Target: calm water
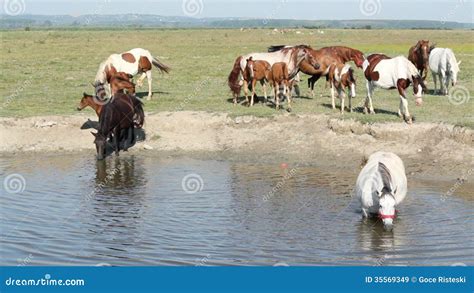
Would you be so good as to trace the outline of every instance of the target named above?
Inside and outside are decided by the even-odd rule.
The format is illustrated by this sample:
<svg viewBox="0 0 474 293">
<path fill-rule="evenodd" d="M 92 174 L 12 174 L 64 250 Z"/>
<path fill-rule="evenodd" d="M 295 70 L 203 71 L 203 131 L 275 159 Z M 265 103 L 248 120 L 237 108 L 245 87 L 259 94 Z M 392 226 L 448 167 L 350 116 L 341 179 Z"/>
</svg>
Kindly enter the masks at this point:
<svg viewBox="0 0 474 293">
<path fill-rule="evenodd" d="M 233 162 L 124 154 L 120 158 L 110 157 L 103 163 L 96 163 L 94 156 L 88 153 L 71 155 L 30 155 L 12 158 L 0 157 L 0 179 L 4 182 L 8 175 L 19 173 L 25 180 L 25 186 L 10 186 L 8 191 L 2 186 L 0 200 L 1 230 L 0 265 L 96 265 L 102 263 L 113 265 L 362 265 L 431 265 L 474 264 L 473 225 L 474 205 L 466 196 L 443 196 L 454 182 L 410 182 L 409 194 L 401 207 L 393 232 L 385 232 L 378 221 L 362 221 L 356 201 L 350 196 L 357 173 L 350 170 L 329 171 L 315 167 L 286 167 L 279 164 L 256 164 Z"/>
</svg>

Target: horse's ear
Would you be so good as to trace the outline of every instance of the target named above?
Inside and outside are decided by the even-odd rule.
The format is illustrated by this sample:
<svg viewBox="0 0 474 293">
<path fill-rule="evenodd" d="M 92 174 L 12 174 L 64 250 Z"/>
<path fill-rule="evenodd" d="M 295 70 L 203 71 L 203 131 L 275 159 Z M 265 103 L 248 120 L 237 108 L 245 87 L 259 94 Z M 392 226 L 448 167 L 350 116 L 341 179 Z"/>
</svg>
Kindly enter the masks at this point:
<svg viewBox="0 0 474 293">
<path fill-rule="evenodd" d="M 458 66 L 460 65 L 462 61 L 461 60 L 457 62 Z"/>
<path fill-rule="evenodd" d="M 383 190 L 386 192 L 391 193 L 392 191 L 392 181 L 390 173 L 388 169 L 384 163 L 379 162 L 378 166 L 378 170 L 381 175 L 382 180 L 383 184 Z"/>
<path fill-rule="evenodd" d="M 83 92 L 83 97 L 87 97 L 89 95 L 85 92 Z"/>
<path fill-rule="evenodd" d="M 91 131 L 91 134 L 95 137 L 97 137 L 97 133 L 95 133 Z"/>
</svg>

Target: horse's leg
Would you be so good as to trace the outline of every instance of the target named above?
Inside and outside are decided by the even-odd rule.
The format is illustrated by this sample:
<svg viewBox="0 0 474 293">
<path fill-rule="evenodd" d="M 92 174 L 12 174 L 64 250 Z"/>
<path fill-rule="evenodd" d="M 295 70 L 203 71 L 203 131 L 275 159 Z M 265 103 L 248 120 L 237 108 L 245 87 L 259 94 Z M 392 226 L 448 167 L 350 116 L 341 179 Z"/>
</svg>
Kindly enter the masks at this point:
<svg viewBox="0 0 474 293">
<path fill-rule="evenodd" d="M 290 87 L 287 81 L 284 85 L 284 89 L 286 92 L 287 98 L 288 100 L 287 104 L 288 102 L 288 112 L 291 112 L 292 110 L 291 106 L 291 102 L 292 96 Z"/>
<path fill-rule="evenodd" d="M 131 137 L 130 146 L 133 146 L 136 142 L 135 132 L 134 129 L 135 128 L 132 124 L 130 131 L 131 133 Z"/>
<path fill-rule="evenodd" d="M 344 103 L 345 97 L 345 93 L 343 88 L 339 89 L 339 94 L 341 101 L 341 108 L 340 110 L 341 114 L 344 114 L 344 107 L 345 109 Z"/>
<path fill-rule="evenodd" d="M 146 74 L 148 85 L 148 93 L 147 100 L 151 100 L 153 94 L 152 91 L 152 71 L 150 70 L 146 72 Z"/>
<path fill-rule="evenodd" d="M 336 108 L 335 105 L 335 97 L 334 86 L 332 82 L 331 85 L 331 101 L 332 109 L 334 110 Z"/>
<path fill-rule="evenodd" d="M 146 74 L 144 71 L 139 78 L 137 80 L 137 86 L 139 87 L 143 86 L 143 82 L 146 76 Z"/>
<path fill-rule="evenodd" d="M 447 93 L 446 85 L 447 81 L 447 78 L 445 74 L 444 73 L 440 73 L 440 90 L 442 95 L 446 95 Z"/>
<path fill-rule="evenodd" d="M 248 89 L 248 82 L 244 79 L 243 81 L 244 95 L 246 99 L 247 105 L 249 104 Z"/>
<path fill-rule="evenodd" d="M 400 97 L 400 102 L 399 113 L 403 114 L 403 117 L 405 121 L 409 124 L 413 123 L 412 122 L 412 119 L 408 111 L 408 102 L 406 98 L 406 89 L 407 83 L 406 85 L 403 81 L 399 80 L 397 83 L 397 87 Z"/>
<path fill-rule="evenodd" d="M 432 72 L 432 75 L 434 83 L 434 92 L 432 93 L 436 94 L 437 92 L 437 79 L 438 75 L 436 73 Z"/>
<path fill-rule="evenodd" d="M 311 94 L 314 99 L 315 94 L 314 93 L 314 88 L 315 84 L 320 77 L 320 75 L 315 75 L 311 76 L 308 80 L 308 84 L 311 90 Z"/>
<path fill-rule="evenodd" d="M 264 92 L 264 103 L 263 101 L 262 105 L 265 105 L 267 101 L 267 95 L 266 84 L 263 80 L 262 84 Z"/>
<path fill-rule="evenodd" d="M 253 106 L 254 102 L 255 89 L 257 81 L 255 78 L 252 81 L 252 90 L 251 97 L 250 106 Z"/>
<path fill-rule="evenodd" d="M 115 153 L 118 157 L 119 155 L 121 136 L 121 130 L 119 126 L 118 126 L 116 127 L 115 127 L 114 131 L 115 149 Z"/>
<path fill-rule="evenodd" d="M 274 84 L 275 100 L 276 110 L 280 109 L 279 108 L 279 96 L 278 98 L 279 93 L 279 89 L 280 85 L 277 83 Z"/>
<path fill-rule="evenodd" d="M 374 107 L 373 109 L 372 99 L 374 88 L 375 87 L 370 84 L 369 97 L 369 106 L 370 114 L 375 114 Z"/>
<path fill-rule="evenodd" d="M 372 86 L 370 81 L 367 81 L 366 84 L 367 92 L 367 96 L 365 101 L 364 110 L 363 109 L 364 114 L 366 114 L 374 112 L 372 104 L 372 100 L 373 86 Z"/>
</svg>

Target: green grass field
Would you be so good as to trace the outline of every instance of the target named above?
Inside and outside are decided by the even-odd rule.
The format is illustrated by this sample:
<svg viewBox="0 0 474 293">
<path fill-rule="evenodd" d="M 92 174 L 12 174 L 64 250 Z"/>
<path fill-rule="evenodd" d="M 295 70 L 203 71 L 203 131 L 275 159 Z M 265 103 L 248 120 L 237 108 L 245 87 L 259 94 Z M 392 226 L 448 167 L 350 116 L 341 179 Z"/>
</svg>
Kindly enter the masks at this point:
<svg viewBox="0 0 474 293">
<path fill-rule="evenodd" d="M 237 30 L 164 30 L 67 30 L 45 31 L 1 31 L 1 53 L 0 117 L 18 117 L 55 114 L 68 115 L 76 113 L 75 108 L 84 91 L 92 94 L 93 89 L 90 84 L 94 79 L 98 66 L 109 54 L 125 51 L 135 47 L 146 48 L 174 69 L 167 75 L 161 75 L 154 69 L 154 100 L 145 102 L 147 111 L 166 111 L 197 110 L 227 112 L 233 115 L 251 115 L 262 116 L 281 115 L 284 111 L 277 112 L 272 108 L 259 105 L 249 108 L 242 106 L 233 106 L 226 80 L 235 59 L 239 55 L 255 51 L 265 51 L 270 44 L 308 44 L 316 48 L 331 45 L 345 45 L 356 48 L 366 53 L 382 52 L 391 56 L 406 55 L 410 46 L 423 38 L 437 43 L 437 47 L 448 47 L 453 49 L 458 59 L 462 61 L 458 84 L 468 90 L 467 94 L 474 93 L 473 71 L 474 67 L 474 36 L 472 31 L 412 30 L 325 30 L 323 35 L 316 30 L 304 29 L 283 34 L 273 34 L 271 29 Z M 459 105 L 451 104 L 446 96 L 425 95 L 423 107 L 416 107 L 410 90 L 409 110 L 419 121 L 445 122 L 474 128 L 474 97 L 465 97 L 465 102 Z M 402 121 L 395 114 L 399 104 L 398 91 L 376 90 L 374 101 L 375 109 L 387 110 L 374 115 L 364 115 L 358 112 L 344 115 L 344 119 L 352 118 L 365 122 Z M 340 118 L 339 113 L 327 107 L 330 103 L 329 89 L 324 89 L 325 82 L 318 81 L 315 99 L 308 98 L 309 92 L 306 86 L 306 76 L 302 75 L 301 94 L 307 98 L 297 99 L 293 109 L 294 113 L 324 113 Z M 354 105 L 360 105 L 366 95 L 365 84 L 361 70 L 356 70 L 358 85 Z M 427 86 L 432 90 L 433 82 L 429 75 Z M 145 86 L 137 92 L 147 91 Z M 261 88 L 257 87 L 261 96 Z"/>
</svg>

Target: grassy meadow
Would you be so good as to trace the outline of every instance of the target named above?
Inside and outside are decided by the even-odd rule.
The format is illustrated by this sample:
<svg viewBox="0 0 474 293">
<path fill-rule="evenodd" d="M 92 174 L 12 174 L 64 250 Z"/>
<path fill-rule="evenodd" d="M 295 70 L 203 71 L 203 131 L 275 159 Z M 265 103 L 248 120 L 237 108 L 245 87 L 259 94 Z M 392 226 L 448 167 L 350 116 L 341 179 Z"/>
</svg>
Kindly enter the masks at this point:
<svg viewBox="0 0 474 293">
<path fill-rule="evenodd" d="M 419 39 L 428 39 L 441 47 L 452 48 L 458 59 L 462 61 L 458 84 L 474 95 L 474 36 L 472 31 L 450 30 L 324 30 L 324 34 L 310 29 L 292 30 L 284 34 L 273 33 L 271 29 L 236 30 L 226 29 L 207 30 L 181 29 L 156 29 L 152 30 L 79 30 L 1 31 L 1 54 L 0 117 L 21 117 L 57 114 L 66 115 L 76 114 L 75 108 L 84 92 L 92 93 L 94 88 L 90 84 L 94 79 L 99 64 L 111 54 L 125 51 L 135 47 L 146 48 L 172 68 L 170 75 L 161 75 L 154 69 L 153 89 L 155 93 L 153 101 L 145 101 L 145 109 L 150 112 L 165 111 L 198 110 L 214 112 L 227 112 L 233 115 L 250 115 L 263 116 L 282 115 L 285 111 L 277 112 L 272 108 L 259 105 L 249 108 L 241 105 L 234 108 L 226 81 L 235 59 L 239 55 L 255 51 L 265 51 L 270 44 L 308 44 L 316 48 L 331 45 L 345 45 L 356 48 L 366 53 L 382 52 L 390 56 L 407 55 L 408 49 Z M 474 97 L 466 96 L 463 104 L 455 105 L 444 96 L 425 95 L 423 107 L 416 107 L 410 87 L 409 109 L 418 121 L 444 122 L 474 128 Z M 397 91 L 376 90 L 374 100 L 377 115 L 364 115 L 359 112 L 344 114 L 344 119 L 352 118 L 365 122 L 402 121 L 394 114 L 398 111 L 399 100 Z M 315 99 L 310 98 L 306 83 L 307 76 L 302 75 L 303 81 L 300 85 L 303 98 L 297 99 L 293 106 L 293 113 L 322 113 L 340 118 L 339 112 L 330 109 L 329 89 L 325 89 L 323 80 L 317 83 Z M 366 95 L 365 84 L 361 70 L 356 70 L 358 83 L 356 99 L 352 103 L 360 107 Z M 430 74 L 427 83 L 429 89 L 434 88 Z M 136 89 L 139 93 L 147 91 L 146 81 L 144 87 Z M 264 95 L 259 86 L 258 95 Z"/>
</svg>

